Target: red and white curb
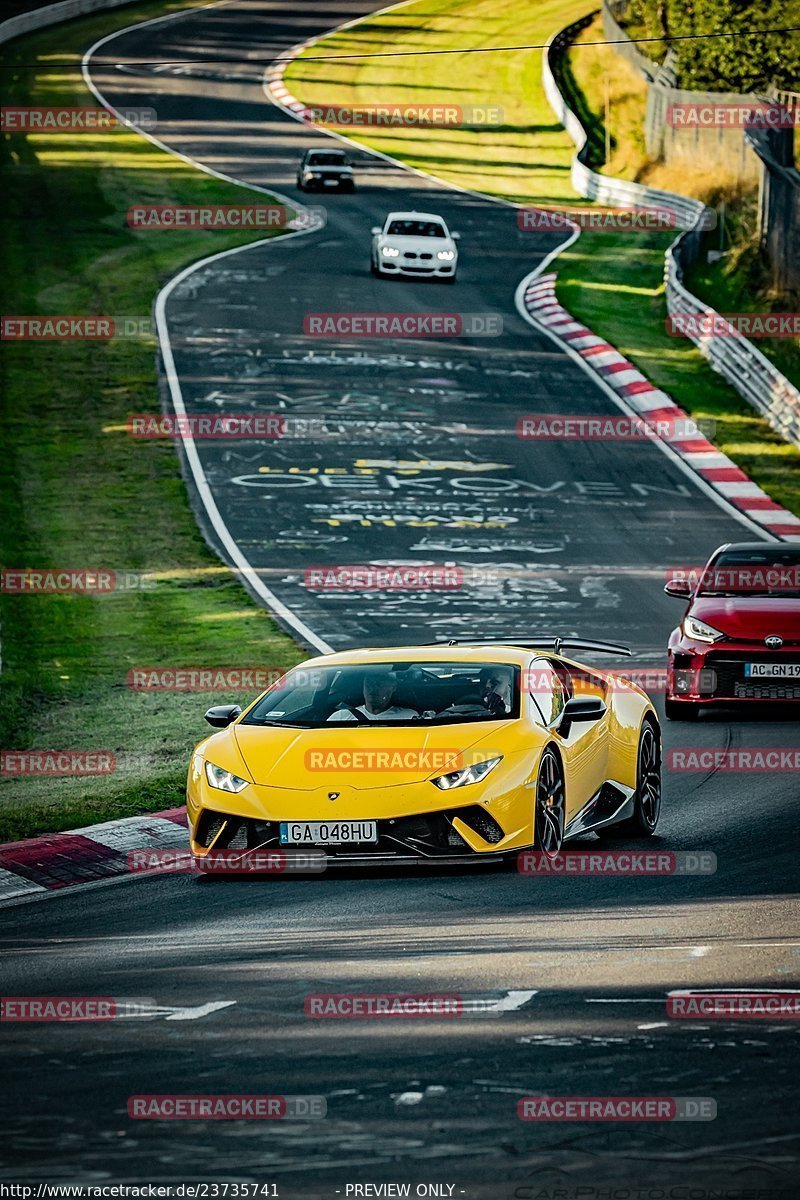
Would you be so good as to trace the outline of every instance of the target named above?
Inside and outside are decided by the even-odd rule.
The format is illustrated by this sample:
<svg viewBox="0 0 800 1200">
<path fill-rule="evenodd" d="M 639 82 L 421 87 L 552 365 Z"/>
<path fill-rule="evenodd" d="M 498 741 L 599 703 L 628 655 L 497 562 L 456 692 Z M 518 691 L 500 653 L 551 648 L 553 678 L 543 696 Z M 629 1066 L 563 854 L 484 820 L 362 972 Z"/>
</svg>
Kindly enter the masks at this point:
<svg viewBox="0 0 800 1200">
<path fill-rule="evenodd" d="M 558 301 L 555 294 L 556 272 L 530 277 L 523 293 L 525 310 L 552 338 L 557 339 L 579 355 L 589 369 L 601 379 L 637 414 L 651 422 L 669 422 L 674 428 L 691 419 L 668 394 L 658 389 L 610 344 L 575 319 Z M 800 541 L 800 518 L 777 504 L 729 458 L 698 432 L 695 437 L 677 436 L 664 438 L 688 466 L 727 502 L 771 535 L 791 541 Z"/>
<path fill-rule="evenodd" d="M 185 808 L 181 807 L 154 814 L 121 819 L 65 832 L 0 845 L 0 902 L 99 881 L 129 874 L 128 855 L 132 850 L 188 848 L 188 837 Z"/>
<path fill-rule="evenodd" d="M 281 57 L 287 61 L 280 61 L 272 64 L 267 70 L 264 77 L 264 85 L 266 90 L 278 106 L 289 112 L 300 120 L 309 125 L 313 124 L 308 115 L 308 108 L 290 92 L 283 82 L 283 75 L 293 60 L 300 56 L 305 50 L 313 46 L 318 39 L 312 39 L 305 42 L 294 45 Z"/>
</svg>

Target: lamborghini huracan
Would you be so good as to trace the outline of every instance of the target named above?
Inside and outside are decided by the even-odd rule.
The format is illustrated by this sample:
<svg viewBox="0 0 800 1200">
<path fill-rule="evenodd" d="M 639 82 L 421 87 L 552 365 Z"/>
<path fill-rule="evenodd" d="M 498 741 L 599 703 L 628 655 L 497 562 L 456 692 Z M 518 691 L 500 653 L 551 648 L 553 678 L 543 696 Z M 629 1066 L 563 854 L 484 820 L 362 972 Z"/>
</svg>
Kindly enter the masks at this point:
<svg viewBox="0 0 800 1200">
<path fill-rule="evenodd" d="M 624 646 L 569 638 L 513 639 L 451 642 L 408 648 L 352 650 L 314 658 L 293 669 L 242 711 L 237 705 L 214 706 L 205 719 L 218 730 L 195 747 L 188 772 L 187 809 L 192 851 L 197 860 L 220 850 L 280 850 L 288 855 L 322 847 L 328 863 L 461 862 L 469 858 L 499 858 L 532 847 L 553 857 L 567 838 L 593 831 L 601 835 L 648 837 L 655 832 L 661 804 L 661 743 L 659 722 L 648 696 L 633 683 L 621 688 L 618 676 L 585 667 L 562 654 L 567 648 L 631 654 Z"/>
</svg>

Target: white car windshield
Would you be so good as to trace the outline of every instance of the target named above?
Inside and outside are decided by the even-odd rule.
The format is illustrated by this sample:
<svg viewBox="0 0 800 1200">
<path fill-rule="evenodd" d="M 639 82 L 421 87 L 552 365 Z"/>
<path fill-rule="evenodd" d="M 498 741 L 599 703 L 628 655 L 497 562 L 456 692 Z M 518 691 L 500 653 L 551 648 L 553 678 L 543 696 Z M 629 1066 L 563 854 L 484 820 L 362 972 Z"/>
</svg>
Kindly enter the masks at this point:
<svg viewBox="0 0 800 1200">
<path fill-rule="evenodd" d="M 447 236 L 443 225 L 439 222 L 414 219 L 396 219 L 391 222 L 386 232 L 390 236 L 445 238 Z"/>
<path fill-rule="evenodd" d="M 347 162 L 344 155 L 336 152 L 315 152 L 307 157 L 306 165 L 311 166 L 346 166 Z"/>
<path fill-rule="evenodd" d="M 295 669 L 277 683 L 244 718 L 242 724 L 319 728 L 342 722 L 377 725 L 407 726 L 500 720 L 519 717 L 519 669 L 515 665 L 481 662 L 398 662 L 313 668 L 313 663 Z"/>
</svg>

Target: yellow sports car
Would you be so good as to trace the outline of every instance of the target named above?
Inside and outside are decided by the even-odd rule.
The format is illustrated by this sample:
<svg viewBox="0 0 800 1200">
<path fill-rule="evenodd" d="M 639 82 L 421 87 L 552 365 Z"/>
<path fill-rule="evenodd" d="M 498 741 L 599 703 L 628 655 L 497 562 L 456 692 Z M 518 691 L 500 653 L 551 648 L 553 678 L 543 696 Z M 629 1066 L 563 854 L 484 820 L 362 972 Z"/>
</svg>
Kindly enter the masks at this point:
<svg viewBox="0 0 800 1200">
<path fill-rule="evenodd" d="M 359 649 L 314 658 L 290 671 L 242 712 L 238 706 L 215 706 L 205 716 L 218 730 L 194 749 L 187 780 L 187 808 L 193 854 L 198 858 L 223 850 L 282 850 L 286 855 L 323 847 L 328 863 L 461 862 L 471 857 L 493 858 L 533 847 L 552 857 L 565 839 L 584 832 L 650 837 L 657 826 L 661 800 L 661 742 L 658 718 L 645 692 L 615 674 L 591 669 L 563 656 L 564 648 L 631 654 L 625 646 L 570 638 L 514 639 L 442 643 L 410 648 Z"/>
</svg>

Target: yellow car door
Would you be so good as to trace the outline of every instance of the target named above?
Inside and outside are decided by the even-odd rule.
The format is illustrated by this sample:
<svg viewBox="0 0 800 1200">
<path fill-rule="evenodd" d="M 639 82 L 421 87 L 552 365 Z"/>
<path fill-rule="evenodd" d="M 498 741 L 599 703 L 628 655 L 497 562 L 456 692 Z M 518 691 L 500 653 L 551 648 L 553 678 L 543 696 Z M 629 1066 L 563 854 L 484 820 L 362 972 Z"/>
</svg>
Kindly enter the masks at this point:
<svg viewBox="0 0 800 1200">
<path fill-rule="evenodd" d="M 608 713 L 594 721 L 576 721 L 563 731 L 559 730 L 565 705 L 572 696 L 573 690 L 568 670 L 565 664 L 538 656 L 530 664 L 527 674 L 527 689 L 534 705 L 534 720 L 538 711 L 543 725 L 551 735 L 560 752 L 563 762 L 566 788 L 565 807 L 565 825 L 569 822 L 600 788 L 607 778 L 608 749 L 607 736 Z"/>
</svg>

